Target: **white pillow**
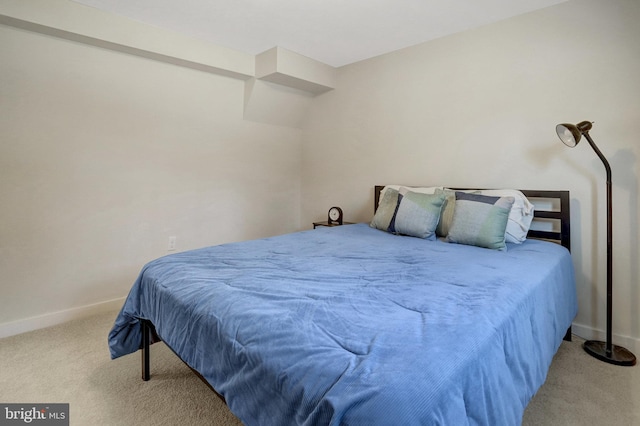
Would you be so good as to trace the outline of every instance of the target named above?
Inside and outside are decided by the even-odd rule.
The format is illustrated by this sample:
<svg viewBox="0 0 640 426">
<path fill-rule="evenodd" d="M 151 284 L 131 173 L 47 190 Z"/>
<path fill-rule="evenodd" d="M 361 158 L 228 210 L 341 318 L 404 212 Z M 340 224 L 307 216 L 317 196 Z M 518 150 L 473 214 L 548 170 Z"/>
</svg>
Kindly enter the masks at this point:
<svg viewBox="0 0 640 426">
<path fill-rule="evenodd" d="M 381 191 L 379 200 L 382 200 L 384 193 L 387 188 L 391 188 L 399 191 L 401 187 L 405 187 L 413 192 L 425 194 L 435 194 L 436 189 L 443 189 L 443 187 L 408 187 L 405 185 L 386 185 Z"/>
<path fill-rule="evenodd" d="M 509 189 L 502 189 L 498 190 L 483 190 L 479 193 L 483 195 L 506 197 L 514 197 L 515 201 L 511 209 L 509 216 L 505 233 L 505 241 L 508 242 L 519 244 L 526 240 L 526 237 L 534 215 L 534 206 L 524 195 L 521 191 Z"/>
</svg>

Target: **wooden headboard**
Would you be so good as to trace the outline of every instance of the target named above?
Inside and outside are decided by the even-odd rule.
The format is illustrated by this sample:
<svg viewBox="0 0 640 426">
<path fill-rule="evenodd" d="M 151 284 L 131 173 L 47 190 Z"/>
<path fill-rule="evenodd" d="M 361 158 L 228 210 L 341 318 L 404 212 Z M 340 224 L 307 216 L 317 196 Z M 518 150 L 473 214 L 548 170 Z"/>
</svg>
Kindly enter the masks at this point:
<svg viewBox="0 0 640 426">
<path fill-rule="evenodd" d="M 534 205 L 534 217 L 531 228 L 528 232 L 527 237 L 532 238 L 548 240 L 559 243 L 571 251 L 570 226 L 570 212 L 569 191 L 545 190 L 520 190 Z M 376 185 L 374 188 L 374 213 L 378 206 L 381 192 L 385 185 Z M 468 188 L 451 188 L 454 189 L 464 190 Z"/>
</svg>

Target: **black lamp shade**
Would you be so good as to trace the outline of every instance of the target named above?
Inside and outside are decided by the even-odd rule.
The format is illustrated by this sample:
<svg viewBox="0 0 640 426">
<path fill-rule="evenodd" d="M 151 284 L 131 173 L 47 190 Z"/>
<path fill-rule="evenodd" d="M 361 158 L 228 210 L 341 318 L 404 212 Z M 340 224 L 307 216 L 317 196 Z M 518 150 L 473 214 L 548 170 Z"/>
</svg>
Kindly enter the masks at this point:
<svg viewBox="0 0 640 426">
<path fill-rule="evenodd" d="M 579 129 L 575 125 L 569 124 L 558 124 L 556 127 L 556 131 L 558 136 L 563 143 L 569 147 L 575 147 L 581 139 L 581 133 Z"/>
</svg>

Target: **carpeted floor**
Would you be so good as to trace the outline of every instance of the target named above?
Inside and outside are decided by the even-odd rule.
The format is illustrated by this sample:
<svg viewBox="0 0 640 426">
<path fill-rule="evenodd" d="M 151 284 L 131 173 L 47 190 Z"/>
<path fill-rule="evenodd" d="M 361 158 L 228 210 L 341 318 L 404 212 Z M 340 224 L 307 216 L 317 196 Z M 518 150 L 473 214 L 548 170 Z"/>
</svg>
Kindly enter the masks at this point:
<svg viewBox="0 0 640 426">
<path fill-rule="evenodd" d="M 241 425 L 239 421 L 213 392 L 202 382 L 163 344 L 152 345 L 152 380 L 144 383 L 140 378 L 140 357 L 138 353 L 110 361 L 106 337 L 117 312 L 113 312 L 0 340 L 0 402 L 43 403 L 70 403 L 70 425 Z M 530 403 L 523 418 L 523 425 L 640 425 L 640 367 L 619 367 L 600 362 L 585 354 L 580 347 L 582 341 L 576 337 L 572 343 L 564 342 L 554 360 L 547 381 Z"/>
</svg>

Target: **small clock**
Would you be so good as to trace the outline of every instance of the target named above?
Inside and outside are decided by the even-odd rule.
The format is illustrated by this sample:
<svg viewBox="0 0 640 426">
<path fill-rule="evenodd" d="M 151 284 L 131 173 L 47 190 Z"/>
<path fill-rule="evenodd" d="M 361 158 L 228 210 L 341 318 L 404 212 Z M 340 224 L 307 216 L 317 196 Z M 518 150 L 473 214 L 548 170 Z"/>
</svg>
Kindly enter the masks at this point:
<svg viewBox="0 0 640 426">
<path fill-rule="evenodd" d="M 341 208 L 339 207 L 331 207 L 328 212 L 328 223 L 331 224 L 337 224 L 342 225 L 343 223 L 343 213 Z"/>
</svg>

